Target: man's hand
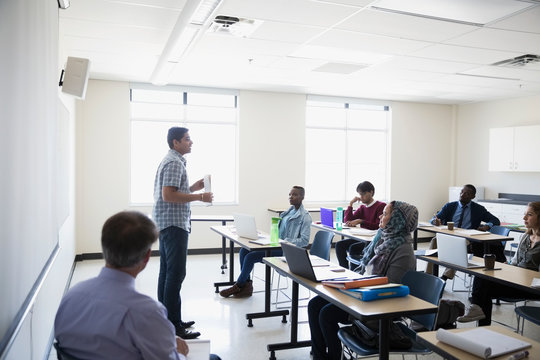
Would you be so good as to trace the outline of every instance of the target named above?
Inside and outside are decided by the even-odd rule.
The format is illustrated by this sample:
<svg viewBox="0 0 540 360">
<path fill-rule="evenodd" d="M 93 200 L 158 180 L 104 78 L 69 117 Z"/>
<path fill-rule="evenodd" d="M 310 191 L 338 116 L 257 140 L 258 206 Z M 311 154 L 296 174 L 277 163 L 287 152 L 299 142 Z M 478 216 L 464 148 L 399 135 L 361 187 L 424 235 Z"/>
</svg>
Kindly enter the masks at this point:
<svg viewBox="0 0 540 360">
<path fill-rule="evenodd" d="M 190 186 L 190 191 L 193 192 L 200 190 L 204 188 L 204 179 L 200 179 Z"/>
<path fill-rule="evenodd" d="M 348 221 L 345 223 L 347 226 L 354 227 L 357 225 L 362 223 L 364 221 L 361 219 L 355 219 L 357 220 Z"/>
<path fill-rule="evenodd" d="M 211 192 L 204 192 L 206 193 L 202 193 L 202 201 L 204 202 L 211 203 L 213 200 L 213 193 Z"/>
<path fill-rule="evenodd" d="M 181 338 L 177 336 L 176 337 L 177 347 L 177 351 L 185 356 L 189 353 L 189 349 L 187 343 Z"/>
<path fill-rule="evenodd" d="M 487 225 L 481 225 L 483 226 L 479 226 L 477 230 L 482 231 L 489 231 L 490 227 Z"/>
<path fill-rule="evenodd" d="M 352 207 L 354 204 L 355 203 L 361 201 L 360 197 L 355 197 L 350 201 L 350 205 L 348 205 Z"/>
</svg>

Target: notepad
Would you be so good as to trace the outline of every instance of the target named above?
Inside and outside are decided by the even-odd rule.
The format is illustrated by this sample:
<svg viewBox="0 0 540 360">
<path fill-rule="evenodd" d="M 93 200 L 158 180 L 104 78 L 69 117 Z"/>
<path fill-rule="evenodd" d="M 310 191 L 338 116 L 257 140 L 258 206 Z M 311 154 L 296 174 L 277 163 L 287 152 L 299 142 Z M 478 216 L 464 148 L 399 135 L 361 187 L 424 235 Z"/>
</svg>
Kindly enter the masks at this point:
<svg viewBox="0 0 540 360">
<path fill-rule="evenodd" d="M 531 286 L 532 288 L 536 288 L 536 289 L 540 288 L 540 278 L 533 278 L 532 283 L 531 281 Z"/>
<path fill-rule="evenodd" d="M 189 352 L 185 359 L 189 360 L 208 360 L 210 353 L 210 340 L 206 339 L 188 339 L 190 340 L 185 340 L 189 348 Z"/>
<path fill-rule="evenodd" d="M 524 349 L 531 346 L 531 343 L 484 328 L 480 327 L 460 332 L 453 332 L 442 329 L 437 330 L 436 336 L 439 341 L 463 350 L 477 356 L 485 359 L 497 357 L 509 353 Z"/>
<path fill-rule="evenodd" d="M 353 227 L 349 229 L 350 234 L 354 235 L 363 236 L 374 236 L 377 232 L 377 230 L 373 230 L 362 228 Z"/>
</svg>

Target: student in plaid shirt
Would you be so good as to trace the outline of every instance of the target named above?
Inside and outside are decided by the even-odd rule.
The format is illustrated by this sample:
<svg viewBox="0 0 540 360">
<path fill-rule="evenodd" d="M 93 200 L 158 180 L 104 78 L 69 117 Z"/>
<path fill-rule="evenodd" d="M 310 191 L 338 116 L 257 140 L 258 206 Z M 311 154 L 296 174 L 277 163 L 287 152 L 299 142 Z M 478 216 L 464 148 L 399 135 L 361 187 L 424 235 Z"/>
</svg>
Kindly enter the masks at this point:
<svg viewBox="0 0 540 360">
<path fill-rule="evenodd" d="M 200 179 L 190 186 L 188 180 L 184 155 L 191 152 L 192 141 L 187 128 L 179 127 L 174 127 L 168 130 L 167 140 L 170 150 L 160 164 L 155 177 L 153 218 L 159 229 L 160 267 L 158 286 L 158 299 L 167 308 L 168 318 L 175 327 L 177 336 L 187 339 L 191 339 L 201 336 L 199 332 L 186 330 L 194 325 L 194 321 L 182 321 L 180 289 L 186 274 L 186 267 L 188 240 L 189 233 L 191 229 L 190 221 L 191 215 L 190 202 L 195 201 L 212 202 L 213 196 L 212 192 L 192 193 L 204 188 L 204 180 Z"/>
</svg>

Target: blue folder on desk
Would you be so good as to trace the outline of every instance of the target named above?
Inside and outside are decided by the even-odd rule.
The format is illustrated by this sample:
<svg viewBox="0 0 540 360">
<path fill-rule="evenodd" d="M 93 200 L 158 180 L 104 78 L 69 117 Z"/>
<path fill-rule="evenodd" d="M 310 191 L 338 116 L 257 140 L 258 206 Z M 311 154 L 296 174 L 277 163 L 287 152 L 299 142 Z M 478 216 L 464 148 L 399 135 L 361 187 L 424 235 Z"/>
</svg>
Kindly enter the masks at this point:
<svg viewBox="0 0 540 360">
<path fill-rule="evenodd" d="M 338 289 L 348 295 L 356 298 L 363 301 L 369 301 L 397 297 L 403 297 L 409 295 L 409 290 L 408 286 L 404 285 L 398 285 L 400 286 L 385 288 L 369 289 L 365 288 L 343 289 Z"/>
<path fill-rule="evenodd" d="M 334 225 L 333 214 L 334 210 L 332 209 L 324 208 L 322 207 L 320 208 L 321 224 L 329 227 L 334 229 Z"/>
</svg>

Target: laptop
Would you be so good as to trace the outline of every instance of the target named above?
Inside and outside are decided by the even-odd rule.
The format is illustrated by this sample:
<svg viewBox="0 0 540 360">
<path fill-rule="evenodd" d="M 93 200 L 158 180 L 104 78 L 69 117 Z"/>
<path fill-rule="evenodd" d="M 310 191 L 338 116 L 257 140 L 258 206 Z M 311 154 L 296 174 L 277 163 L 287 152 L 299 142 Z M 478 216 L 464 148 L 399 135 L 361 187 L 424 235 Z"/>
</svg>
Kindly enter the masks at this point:
<svg viewBox="0 0 540 360">
<path fill-rule="evenodd" d="M 472 262 L 469 261 L 469 256 L 467 252 L 467 242 L 465 238 L 441 233 L 436 233 L 438 252 L 438 257 L 440 261 L 445 262 L 467 268 L 483 268 L 484 264 Z"/>
<path fill-rule="evenodd" d="M 325 208 L 321 207 L 320 210 L 321 224 L 330 228 L 334 229 L 336 228 L 336 224 L 334 221 L 334 215 L 333 217 L 334 210 L 332 209 Z M 343 225 L 342 227 L 343 229 L 347 229 L 350 227 Z"/>
<path fill-rule="evenodd" d="M 264 237 L 258 233 L 254 216 L 245 214 L 237 213 L 233 214 L 235 229 L 236 227 L 236 233 L 238 236 L 256 240 Z"/>
<path fill-rule="evenodd" d="M 352 280 L 361 278 L 361 275 L 350 270 L 337 266 L 332 265 L 324 266 L 313 266 L 307 249 L 299 247 L 287 242 L 282 242 L 281 247 L 287 263 L 291 272 L 306 278 L 312 281 L 321 282 L 319 281 L 338 279 L 345 280 L 349 279 Z"/>
</svg>

